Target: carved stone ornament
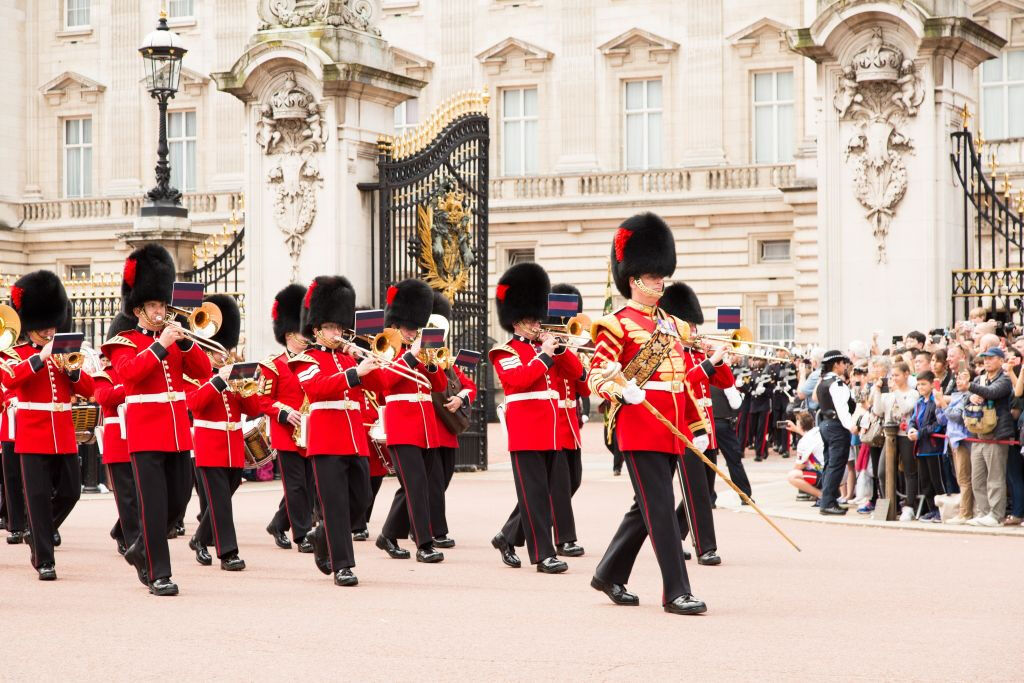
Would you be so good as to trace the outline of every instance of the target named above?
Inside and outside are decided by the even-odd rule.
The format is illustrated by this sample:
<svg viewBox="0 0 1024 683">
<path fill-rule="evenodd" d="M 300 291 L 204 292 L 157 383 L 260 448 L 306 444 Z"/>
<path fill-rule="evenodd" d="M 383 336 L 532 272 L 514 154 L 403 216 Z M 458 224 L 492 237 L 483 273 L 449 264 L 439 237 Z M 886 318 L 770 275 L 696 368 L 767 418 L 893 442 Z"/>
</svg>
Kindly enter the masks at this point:
<svg viewBox="0 0 1024 683">
<path fill-rule="evenodd" d="M 338 27 L 342 26 L 379 36 L 381 31 L 373 25 L 374 4 L 369 0 L 259 0 L 257 9 L 260 21 L 257 28 L 261 31 L 277 28 L 293 28 L 327 24 Z"/>
<path fill-rule="evenodd" d="M 274 193 L 274 218 L 285 238 L 292 264 L 291 281 L 295 282 L 298 278 L 300 257 L 305 235 L 315 219 L 317 204 L 317 188 L 324 182 L 318 167 L 317 156 L 324 148 L 329 133 L 323 118 L 324 112 L 311 93 L 297 85 L 294 73 L 288 73 L 282 87 L 271 95 L 269 102 L 260 107 L 260 119 L 257 123 L 256 141 L 274 161 L 267 175 L 267 184 Z"/>
<path fill-rule="evenodd" d="M 913 151 L 913 143 L 905 130 L 907 119 L 916 116 L 925 93 L 921 80 L 911 59 L 906 59 L 898 48 L 884 42 L 881 28 L 874 28 L 869 42 L 844 68 L 834 100 L 840 119 L 852 122 L 856 129 L 845 147 L 845 161 L 853 164 L 855 193 L 858 200 L 867 210 L 865 216 L 871 224 L 876 243 L 878 264 L 886 262 L 886 241 L 893 215 L 907 188 L 907 172 L 902 153 Z"/>
</svg>

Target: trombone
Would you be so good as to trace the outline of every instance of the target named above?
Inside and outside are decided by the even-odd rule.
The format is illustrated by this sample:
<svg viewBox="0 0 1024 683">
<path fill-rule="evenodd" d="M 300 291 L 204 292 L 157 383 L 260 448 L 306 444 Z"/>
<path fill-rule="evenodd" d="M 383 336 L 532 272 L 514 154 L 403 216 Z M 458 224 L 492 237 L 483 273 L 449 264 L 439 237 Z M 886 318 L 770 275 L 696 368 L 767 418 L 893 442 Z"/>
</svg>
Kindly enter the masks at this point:
<svg viewBox="0 0 1024 683">
<path fill-rule="evenodd" d="M 596 348 L 585 345 L 591 340 L 589 336 L 593 324 L 591 318 L 583 312 L 571 317 L 563 324 L 545 324 L 541 325 L 542 330 L 562 341 L 564 345 L 578 352 L 587 353 L 594 353 Z"/>
<path fill-rule="evenodd" d="M 729 353 L 755 359 L 761 359 L 771 362 L 784 362 L 790 360 L 793 356 L 789 349 L 780 345 L 753 341 L 753 333 L 749 328 L 741 327 L 726 335 L 714 335 L 700 334 L 694 335 L 688 323 L 683 322 L 679 332 L 683 342 L 693 346 L 706 342 L 715 342 L 729 344 L 732 348 Z"/>
<path fill-rule="evenodd" d="M 360 358 L 375 357 L 379 362 L 382 369 L 388 370 L 405 378 L 429 390 L 430 386 L 428 381 L 412 370 L 398 364 L 394 359 L 403 344 L 401 334 L 397 329 L 389 328 L 371 337 L 367 335 L 356 335 L 353 331 L 349 331 L 343 336 L 330 339 L 321 338 L 321 341 L 329 341 L 333 343 L 335 348 L 342 343 L 347 343 L 350 354 Z M 366 341 L 370 347 L 369 351 L 354 344 L 358 340 Z"/>
<path fill-rule="evenodd" d="M 219 343 L 211 339 L 221 327 L 223 318 L 220 309 L 215 304 L 205 301 L 202 305 L 190 311 L 178 307 L 167 305 L 167 311 L 169 316 L 162 321 L 165 327 L 171 327 L 178 330 L 195 343 L 208 352 L 213 352 L 229 356 L 229 352 Z M 187 328 L 172 318 L 180 314 L 187 319 L 188 324 Z"/>
</svg>

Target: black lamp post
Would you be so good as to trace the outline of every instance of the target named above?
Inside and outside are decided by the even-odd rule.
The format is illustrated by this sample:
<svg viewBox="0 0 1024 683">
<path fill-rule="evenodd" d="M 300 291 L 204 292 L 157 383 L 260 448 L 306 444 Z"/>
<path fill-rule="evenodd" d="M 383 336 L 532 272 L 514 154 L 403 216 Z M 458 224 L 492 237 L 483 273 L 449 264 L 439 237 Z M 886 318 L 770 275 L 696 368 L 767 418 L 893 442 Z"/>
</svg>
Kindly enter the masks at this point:
<svg viewBox="0 0 1024 683">
<path fill-rule="evenodd" d="M 166 13 L 162 11 L 156 29 L 145 37 L 139 51 L 145 61 L 147 72 L 147 88 L 153 98 L 157 100 L 159 108 L 159 128 L 158 159 L 155 170 L 157 184 L 146 195 L 149 202 L 141 208 L 141 216 L 169 216 L 186 217 L 189 211 L 181 205 L 181 192 L 170 185 L 170 167 L 168 162 L 167 125 L 167 103 L 177 92 L 179 83 L 181 62 L 186 51 L 179 36 L 168 29 Z"/>
</svg>

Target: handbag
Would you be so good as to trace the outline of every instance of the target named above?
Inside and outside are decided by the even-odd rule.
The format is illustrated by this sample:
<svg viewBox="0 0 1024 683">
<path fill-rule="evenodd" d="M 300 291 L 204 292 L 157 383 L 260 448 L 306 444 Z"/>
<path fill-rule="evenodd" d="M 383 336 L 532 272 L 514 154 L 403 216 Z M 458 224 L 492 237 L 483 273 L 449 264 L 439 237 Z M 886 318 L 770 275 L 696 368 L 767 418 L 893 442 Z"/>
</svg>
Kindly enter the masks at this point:
<svg viewBox="0 0 1024 683">
<path fill-rule="evenodd" d="M 968 431 L 980 436 L 991 433 L 995 430 L 998 421 L 996 409 L 992 401 L 986 401 L 983 405 L 969 404 L 964 408 L 964 424 Z"/>
<path fill-rule="evenodd" d="M 461 381 L 452 369 L 448 367 L 445 371 L 448 379 L 446 389 L 441 392 L 432 392 L 431 397 L 435 412 L 438 418 L 451 433 L 457 435 L 463 433 L 468 429 L 470 420 L 470 410 L 468 402 L 464 400 L 458 409 L 453 413 L 444 406 L 451 398 L 459 393 L 463 388 Z"/>
<path fill-rule="evenodd" d="M 862 441 L 873 447 L 879 447 L 884 445 L 885 437 L 881 420 L 874 416 L 870 416 L 869 422 L 862 435 Z"/>
</svg>

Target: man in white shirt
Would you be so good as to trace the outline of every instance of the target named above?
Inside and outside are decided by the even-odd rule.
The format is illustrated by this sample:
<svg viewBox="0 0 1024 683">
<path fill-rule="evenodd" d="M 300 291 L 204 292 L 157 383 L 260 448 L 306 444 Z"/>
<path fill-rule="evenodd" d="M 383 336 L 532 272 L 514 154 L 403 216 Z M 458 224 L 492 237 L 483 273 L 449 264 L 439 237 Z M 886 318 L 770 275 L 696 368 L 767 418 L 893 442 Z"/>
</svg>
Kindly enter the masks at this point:
<svg viewBox="0 0 1024 683">
<path fill-rule="evenodd" d="M 852 413 L 855 405 L 849 387 L 844 380 L 851 361 L 841 350 L 827 351 L 822 362 L 822 379 L 816 389 L 816 398 L 819 404 L 819 428 L 825 445 L 823 478 L 819 512 L 823 515 L 844 515 L 848 510 L 838 504 L 839 488 L 845 473 L 851 445 Z"/>
<path fill-rule="evenodd" d="M 800 439 L 796 447 L 797 458 L 793 468 L 787 475 L 787 481 L 798 490 L 820 500 L 821 493 L 819 489 L 824 451 L 824 443 L 819 428 L 814 425 L 814 418 L 810 413 L 802 412 L 797 415 L 797 422 L 787 421 L 787 431 L 800 435 Z"/>
</svg>

